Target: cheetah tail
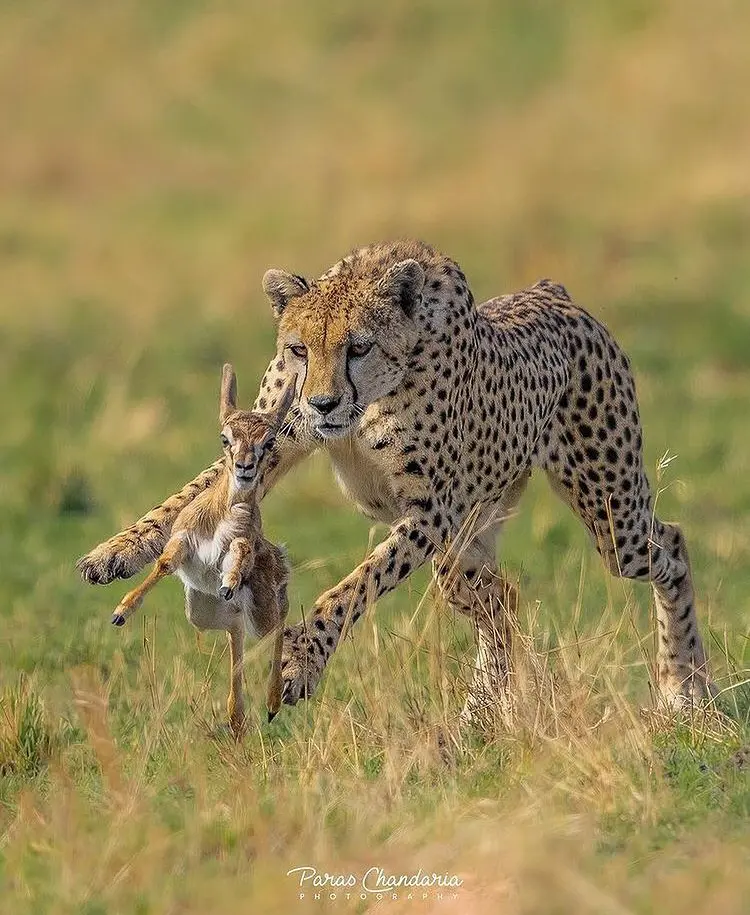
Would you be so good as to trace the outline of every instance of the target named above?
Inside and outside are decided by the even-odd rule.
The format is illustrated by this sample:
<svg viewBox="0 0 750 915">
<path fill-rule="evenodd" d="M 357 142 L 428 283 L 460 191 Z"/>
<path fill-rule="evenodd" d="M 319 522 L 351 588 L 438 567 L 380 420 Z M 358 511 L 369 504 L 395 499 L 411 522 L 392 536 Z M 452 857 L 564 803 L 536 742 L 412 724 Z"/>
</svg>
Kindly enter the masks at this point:
<svg viewBox="0 0 750 915">
<path fill-rule="evenodd" d="M 170 534 L 172 526 L 180 511 L 202 491 L 214 483 L 223 470 L 223 461 L 219 460 L 206 469 L 178 492 L 150 511 L 129 527 L 100 544 L 76 562 L 76 567 L 84 580 L 92 584 L 107 584 L 118 578 L 123 579 L 129 578 L 160 555 Z"/>
</svg>

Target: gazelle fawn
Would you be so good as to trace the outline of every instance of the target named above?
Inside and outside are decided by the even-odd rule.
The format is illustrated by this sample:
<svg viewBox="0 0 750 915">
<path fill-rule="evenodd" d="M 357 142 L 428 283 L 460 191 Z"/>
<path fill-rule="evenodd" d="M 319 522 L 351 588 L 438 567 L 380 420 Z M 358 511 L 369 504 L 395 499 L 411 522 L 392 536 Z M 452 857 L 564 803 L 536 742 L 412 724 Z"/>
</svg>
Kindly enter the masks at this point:
<svg viewBox="0 0 750 915">
<path fill-rule="evenodd" d="M 225 470 L 215 485 L 203 491 L 177 515 L 171 535 L 150 573 L 140 585 L 125 595 L 113 613 L 112 623 L 120 627 L 140 606 L 146 594 L 163 577 L 176 574 L 185 586 L 187 619 L 198 629 L 226 630 L 229 642 L 231 666 L 228 712 L 232 731 L 239 735 L 244 728 L 243 657 L 245 634 L 258 638 L 276 631 L 272 667 L 267 698 L 269 722 L 281 705 L 281 655 L 283 626 L 288 610 L 287 588 L 289 571 L 285 550 L 264 538 L 256 484 L 295 395 L 294 381 L 287 386 L 275 413 L 237 411 L 237 378 L 231 365 L 223 366 L 219 413 Z"/>
</svg>

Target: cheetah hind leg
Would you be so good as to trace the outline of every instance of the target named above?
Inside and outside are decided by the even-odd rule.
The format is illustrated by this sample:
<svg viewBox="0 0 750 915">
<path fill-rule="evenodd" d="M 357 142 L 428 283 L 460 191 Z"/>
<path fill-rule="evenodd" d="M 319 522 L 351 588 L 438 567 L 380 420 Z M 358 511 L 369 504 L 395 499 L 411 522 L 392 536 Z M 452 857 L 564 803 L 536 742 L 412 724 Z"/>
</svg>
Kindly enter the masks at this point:
<svg viewBox="0 0 750 915">
<path fill-rule="evenodd" d="M 675 710 L 682 710 L 715 697 L 718 691 L 709 678 L 706 659 L 697 621 L 692 577 L 687 549 L 683 535 L 677 525 L 663 522 L 653 514 L 650 488 L 639 457 L 631 477 L 622 476 L 630 481 L 630 505 L 621 499 L 607 497 L 608 509 L 600 508 L 604 517 L 599 519 L 577 502 L 570 484 L 564 483 L 554 468 L 547 470 L 553 490 L 564 499 L 585 524 L 606 567 L 612 575 L 636 581 L 649 582 L 653 588 L 658 634 L 655 683 L 659 703 Z M 603 468 L 597 466 L 593 469 L 601 474 Z M 639 507 L 632 507 L 637 498 Z"/>
<path fill-rule="evenodd" d="M 659 638 L 657 658 L 657 685 L 660 699 L 672 709 L 681 710 L 716 697 L 719 691 L 708 675 L 707 663 L 695 616 L 692 574 L 685 540 L 679 526 L 655 519 L 655 537 L 662 546 L 661 560 L 652 578 Z"/>
</svg>

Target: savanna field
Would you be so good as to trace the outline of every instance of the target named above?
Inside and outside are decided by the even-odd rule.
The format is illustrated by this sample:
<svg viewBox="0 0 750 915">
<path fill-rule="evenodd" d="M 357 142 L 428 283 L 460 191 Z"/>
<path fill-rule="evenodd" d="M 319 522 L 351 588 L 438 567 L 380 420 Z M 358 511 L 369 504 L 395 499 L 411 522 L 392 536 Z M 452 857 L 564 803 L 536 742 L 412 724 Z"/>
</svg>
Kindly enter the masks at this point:
<svg viewBox="0 0 750 915">
<path fill-rule="evenodd" d="M 750 912 L 750 504 L 750 53 L 750 6 L 737 0 L 469 2 L 290 3 L 32 2 L 0 4 L 0 911 L 6 914 L 389 912 L 400 914 Z M 239 744 L 223 729 L 227 668 L 224 634 L 196 636 L 184 617 L 180 583 L 164 582 L 122 631 L 109 625 L 110 612 L 128 586 L 87 587 L 73 569 L 77 557 L 158 502 L 218 455 L 216 416 L 221 363 L 236 364 L 241 402 L 249 405 L 274 347 L 274 324 L 259 281 L 270 265 L 316 276 L 357 244 L 405 235 L 422 237 L 460 262 L 479 301 L 550 276 L 610 327 L 633 359 L 645 432 L 646 461 L 663 518 L 682 522 L 690 548 L 701 622 L 720 696 L 715 709 L 679 718 L 653 711 L 650 689 L 654 636 L 650 590 L 606 577 L 584 531 L 539 478 L 531 486 L 502 542 L 501 562 L 520 587 L 516 720 L 482 732 L 461 729 L 458 719 L 473 661 L 471 625 L 446 611 L 423 570 L 372 610 L 335 654 L 315 698 L 266 723 L 263 699 L 270 646 L 250 646 L 246 675 L 251 729 Z M 358 563 L 384 532 L 353 512 L 338 492 L 324 457 L 299 466 L 264 502 L 266 530 L 290 550 L 292 619 Z M 459 875 L 463 886 L 439 896 L 304 898 L 288 869 L 306 865 L 335 874 L 438 872 Z"/>
</svg>

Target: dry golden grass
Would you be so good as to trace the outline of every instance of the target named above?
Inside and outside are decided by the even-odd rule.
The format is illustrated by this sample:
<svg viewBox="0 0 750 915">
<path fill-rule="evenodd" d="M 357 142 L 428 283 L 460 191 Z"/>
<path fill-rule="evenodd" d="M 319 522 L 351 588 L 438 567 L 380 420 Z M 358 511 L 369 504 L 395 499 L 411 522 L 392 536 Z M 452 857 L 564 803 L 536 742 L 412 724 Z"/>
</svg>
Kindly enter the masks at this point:
<svg viewBox="0 0 750 915">
<path fill-rule="evenodd" d="M 709 745 L 726 753 L 740 744 L 738 723 L 718 712 L 698 714 L 691 719 L 645 716 L 622 698 L 626 665 L 617 650 L 604 667 L 598 638 L 581 643 L 568 631 L 568 645 L 552 652 L 538 648 L 547 635 L 526 625 L 514 718 L 479 736 L 456 726 L 449 645 L 439 609 L 430 607 L 417 625 L 415 641 L 398 640 L 395 666 L 379 647 L 385 636 L 373 617 L 359 641 L 352 699 L 341 702 L 325 684 L 316 705 L 286 732 L 270 734 L 260 727 L 239 745 L 216 725 L 208 684 L 219 658 L 208 658 L 203 679 L 192 677 L 177 655 L 157 678 L 156 627 L 144 627 L 144 650 L 138 676 L 123 688 L 121 671 L 112 671 L 108 684 L 90 667 L 71 671 L 72 694 L 80 731 L 65 736 L 49 711 L 43 715 L 43 740 L 30 741 L 49 769 L 44 782 L 20 792 L 4 823 L 4 874 L 14 911 L 95 911 L 287 912 L 316 901 L 309 890 L 301 901 L 289 868 L 310 865 L 334 873 L 362 875 L 372 865 L 398 875 L 424 870 L 457 875 L 465 882 L 458 890 L 411 899 L 399 892 L 398 910 L 474 912 L 611 912 L 650 911 L 677 912 L 691 898 L 724 906 L 721 911 L 742 912 L 747 890 L 745 836 L 734 826 L 726 838 L 707 805 L 701 828 L 681 842 L 654 840 L 682 816 L 674 804 L 685 802 L 679 780 L 659 746 L 659 738 L 700 758 L 710 758 Z M 739 774 L 728 759 L 711 770 L 710 790 L 726 791 Z M 132 733 L 113 735 L 111 693 L 130 711 Z M 264 667 L 257 652 L 249 673 L 251 695 L 263 695 Z M 3 701 L 3 746 L 23 729 L 8 719 Z M 21 701 L 38 707 L 38 693 L 25 684 Z M 336 903 L 357 911 L 359 888 L 348 903 L 340 892 Z M 387 907 L 383 899 L 370 897 L 373 912 Z M 620 843 L 630 854 L 615 854 Z"/>
</svg>

